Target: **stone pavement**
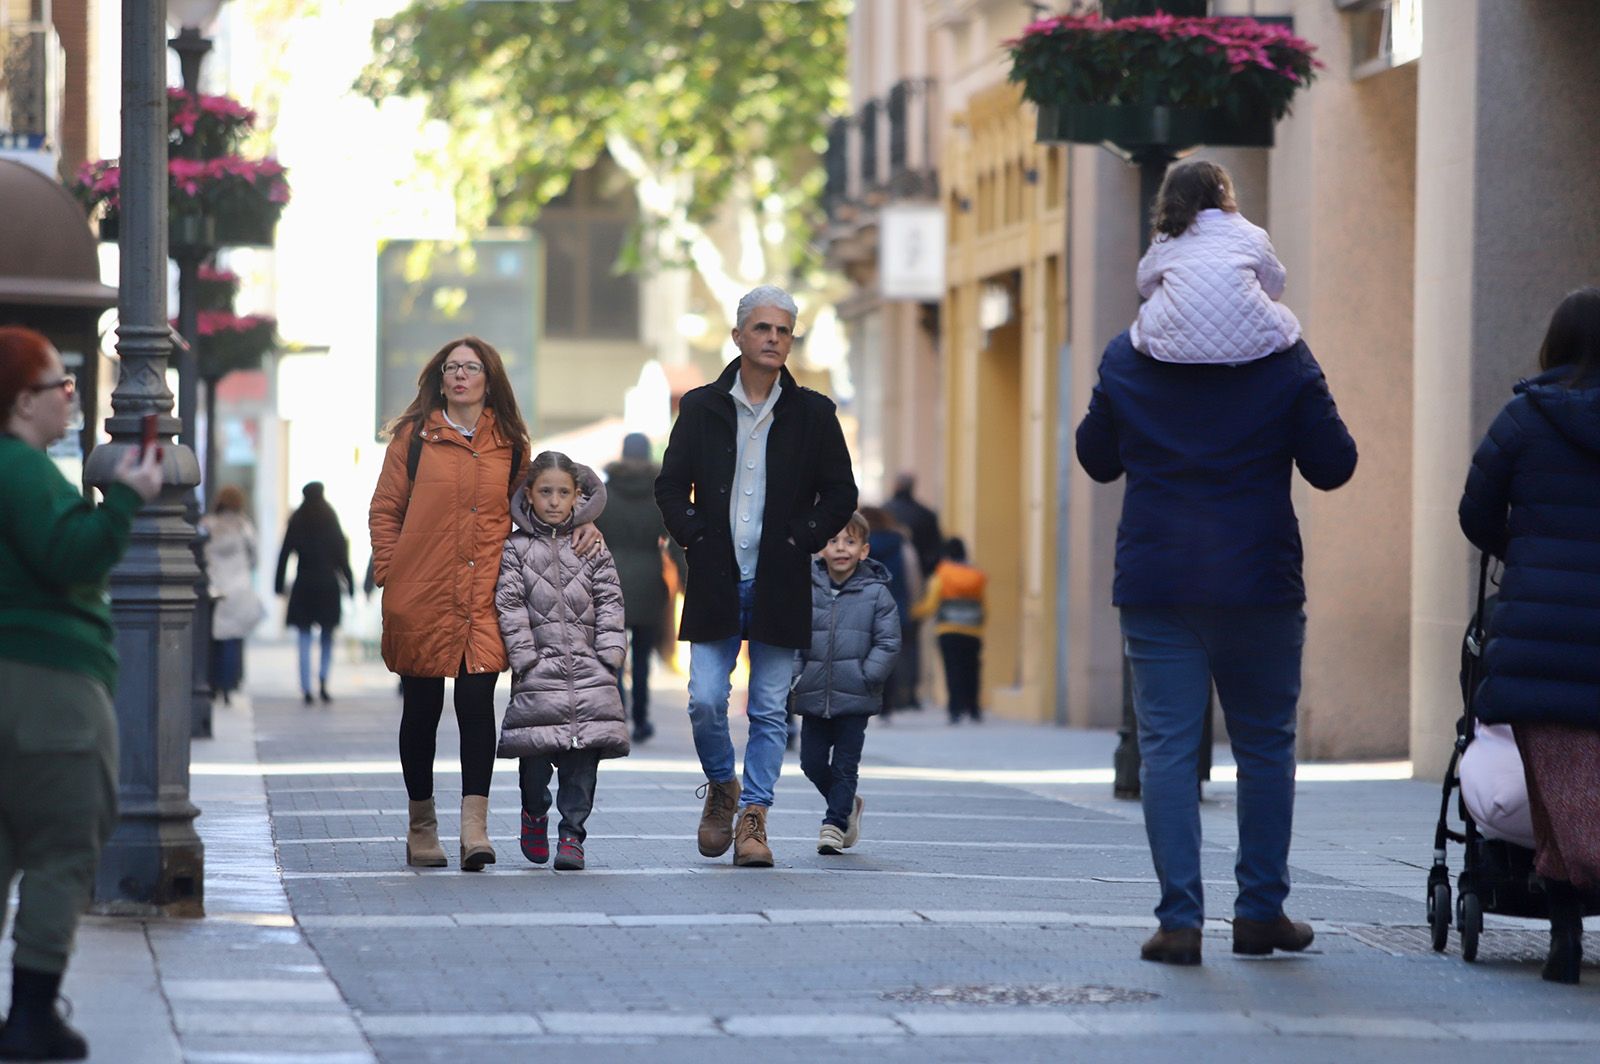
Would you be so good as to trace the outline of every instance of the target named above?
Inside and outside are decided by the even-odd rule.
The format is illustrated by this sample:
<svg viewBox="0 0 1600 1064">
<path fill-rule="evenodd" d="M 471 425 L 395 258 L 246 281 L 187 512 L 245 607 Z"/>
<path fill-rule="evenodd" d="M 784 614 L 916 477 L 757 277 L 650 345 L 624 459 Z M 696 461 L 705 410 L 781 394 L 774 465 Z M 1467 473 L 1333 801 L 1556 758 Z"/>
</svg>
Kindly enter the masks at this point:
<svg viewBox="0 0 1600 1064">
<path fill-rule="evenodd" d="M 656 739 L 627 759 L 603 765 L 584 873 L 530 866 L 518 853 L 515 767 L 499 765 L 490 814 L 500 862 L 481 875 L 455 869 L 455 731 L 448 707 L 440 735 L 438 792 L 451 869 L 415 871 L 403 866 L 405 799 L 394 751 L 399 707 L 391 677 L 372 665 L 338 664 L 331 709 L 299 705 L 289 647 L 252 647 L 248 698 L 218 712 L 219 739 L 196 743 L 194 787 L 207 847 L 207 920 L 194 922 L 88 919 L 66 989 L 101 1061 L 420 1062 L 461 1060 L 702 1061 L 711 1053 L 760 1054 L 766 1063 L 833 1058 L 898 1062 L 1170 1059 L 1177 1051 L 1194 1061 L 1500 1060 L 1513 1051 L 1555 1061 L 1593 1059 L 1600 1032 L 1600 970 L 1575 989 L 1541 982 L 1542 928 L 1490 917 L 1477 965 L 1431 952 L 1421 914 L 1438 787 L 1401 778 L 1404 766 L 1302 766 L 1290 912 L 1316 923 L 1319 940 L 1307 955 L 1235 959 L 1221 919 L 1207 926 L 1205 966 L 1178 970 L 1137 960 L 1156 894 L 1137 806 L 1109 798 L 1110 735 L 997 722 L 951 728 L 933 711 L 873 723 L 864 758 L 862 843 L 843 857 L 814 853 L 821 801 L 789 759 L 769 826 L 778 866 L 754 871 L 699 857 L 693 842 L 700 776 L 684 718 L 681 680 L 658 672 Z M 1226 749 L 1218 749 L 1217 782 L 1206 785 L 1204 876 L 1215 915 L 1231 912 L 1232 787 Z"/>
</svg>

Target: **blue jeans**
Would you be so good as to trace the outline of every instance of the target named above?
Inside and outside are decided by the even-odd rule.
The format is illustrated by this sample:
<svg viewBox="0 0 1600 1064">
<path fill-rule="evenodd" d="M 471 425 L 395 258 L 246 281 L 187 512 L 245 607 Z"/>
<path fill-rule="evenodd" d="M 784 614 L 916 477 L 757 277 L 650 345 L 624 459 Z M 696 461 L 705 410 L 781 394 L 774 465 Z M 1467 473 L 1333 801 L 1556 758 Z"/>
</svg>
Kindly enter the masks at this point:
<svg viewBox="0 0 1600 1064">
<path fill-rule="evenodd" d="M 1155 911 L 1163 929 L 1199 927 L 1204 920 L 1197 777 L 1202 728 L 1213 678 L 1223 707 L 1237 769 L 1238 836 L 1236 917 L 1267 921 L 1278 919 L 1289 890 L 1288 860 L 1294 797 L 1296 709 L 1300 690 L 1305 618 L 1300 606 L 1261 608 L 1122 608 L 1121 626 L 1133 678 L 1140 747 L 1143 813 L 1162 898 Z"/>
<path fill-rule="evenodd" d="M 785 754 L 787 734 L 787 698 L 795 660 L 795 649 L 749 641 L 750 668 L 747 715 L 749 724 L 740 805 L 770 806 Z M 729 733 L 728 712 L 732 672 L 749 623 L 754 595 L 754 580 L 739 583 L 740 622 L 741 634 L 720 641 L 691 643 L 688 708 L 696 750 L 707 778 L 715 783 L 731 780 L 735 774 L 735 753 Z"/>
<path fill-rule="evenodd" d="M 298 628 L 298 655 L 301 690 L 308 694 L 312 692 L 311 675 L 311 655 L 312 633 L 310 627 Z M 320 627 L 320 662 L 319 679 L 321 687 L 326 685 L 330 673 L 333 647 L 334 629 L 327 627 Z"/>
</svg>

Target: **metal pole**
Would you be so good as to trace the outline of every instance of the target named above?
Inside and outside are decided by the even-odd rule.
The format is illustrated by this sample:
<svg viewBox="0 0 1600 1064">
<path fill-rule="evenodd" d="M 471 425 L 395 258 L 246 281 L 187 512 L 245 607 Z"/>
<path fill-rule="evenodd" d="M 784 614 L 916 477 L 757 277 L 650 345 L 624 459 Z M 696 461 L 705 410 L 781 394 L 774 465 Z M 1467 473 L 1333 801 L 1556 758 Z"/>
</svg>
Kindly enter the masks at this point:
<svg viewBox="0 0 1600 1064">
<path fill-rule="evenodd" d="M 118 350 L 122 365 L 106 425 L 112 441 L 92 451 L 85 470 L 86 483 L 104 488 L 112 482 L 119 460 L 129 447 L 138 447 L 143 415 L 159 414 L 166 482 L 160 497 L 134 517 L 128 552 L 112 574 L 110 584 L 117 649 L 123 666 L 115 700 L 120 740 L 119 821 L 95 874 L 95 908 L 99 912 L 203 916 L 203 846 L 192 824 L 199 812 L 189 799 L 192 647 L 196 570 L 190 545 L 194 532 L 182 516 L 200 476 L 194 451 L 169 439 L 180 429 L 164 377 L 171 349 L 166 303 L 167 217 L 167 140 L 164 13 L 161 5 L 142 0 L 123 0 L 121 212 Z"/>
</svg>

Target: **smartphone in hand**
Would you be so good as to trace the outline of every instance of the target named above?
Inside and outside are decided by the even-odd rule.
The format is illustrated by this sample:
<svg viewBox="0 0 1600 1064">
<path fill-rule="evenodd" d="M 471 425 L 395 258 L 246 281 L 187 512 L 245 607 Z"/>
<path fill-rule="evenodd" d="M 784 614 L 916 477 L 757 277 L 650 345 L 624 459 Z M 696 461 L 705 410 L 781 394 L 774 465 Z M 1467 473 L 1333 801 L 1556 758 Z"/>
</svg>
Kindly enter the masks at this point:
<svg viewBox="0 0 1600 1064">
<path fill-rule="evenodd" d="M 152 413 L 143 416 L 141 420 L 141 447 L 140 454 L 141 460 L 155 448 L 157 448 L 159 415 Z"/>
</svg>

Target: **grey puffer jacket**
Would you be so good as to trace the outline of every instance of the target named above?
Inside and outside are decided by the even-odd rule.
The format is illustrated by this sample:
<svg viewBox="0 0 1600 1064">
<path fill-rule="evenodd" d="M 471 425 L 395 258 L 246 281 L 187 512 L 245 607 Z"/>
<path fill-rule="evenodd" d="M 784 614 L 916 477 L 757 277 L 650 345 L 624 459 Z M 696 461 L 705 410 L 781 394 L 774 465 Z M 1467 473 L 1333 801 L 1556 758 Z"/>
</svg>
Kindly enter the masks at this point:
<svg viewBox="0 0 1600 1064">
<path fill-rule="evenodd" d="M 877 561 L 867 557 L 841 588 L 835 590 L 824 562 L 817 558 L 812 565 L 813 597 L 811 646 L 799 654 L 799 674 L 794 687 L 794 710 L 800 714 L 828 718 L 855 715 L 874 715 L 881 711 L 884 686 L 892 672 L 901 646 L 901 628 L 898 609 L 890 591 L 888 570 Z"/>
<path fill-rule="evenodd" d="M 580 466 L 580 502 L 570 519 L 555 529 L 534 516 L 525 491 L 519 489 L 510 502 L 515 528 L 504 545 L 495 598 L 499 623 L 512 669 L 511 697 L 503 721 L 497 754 L 501 757 L 552 757 L 571 750 L 589 750 L 604 758 L 627 756 L 630 738 L 616 680 L 625 654 L 624 605 L 615 565 L 607 549 L 579 559 L 570 542 L 574 526 L 592 520 L 604 503 L 604 489 L 592 470 Z"/>
</svg>

